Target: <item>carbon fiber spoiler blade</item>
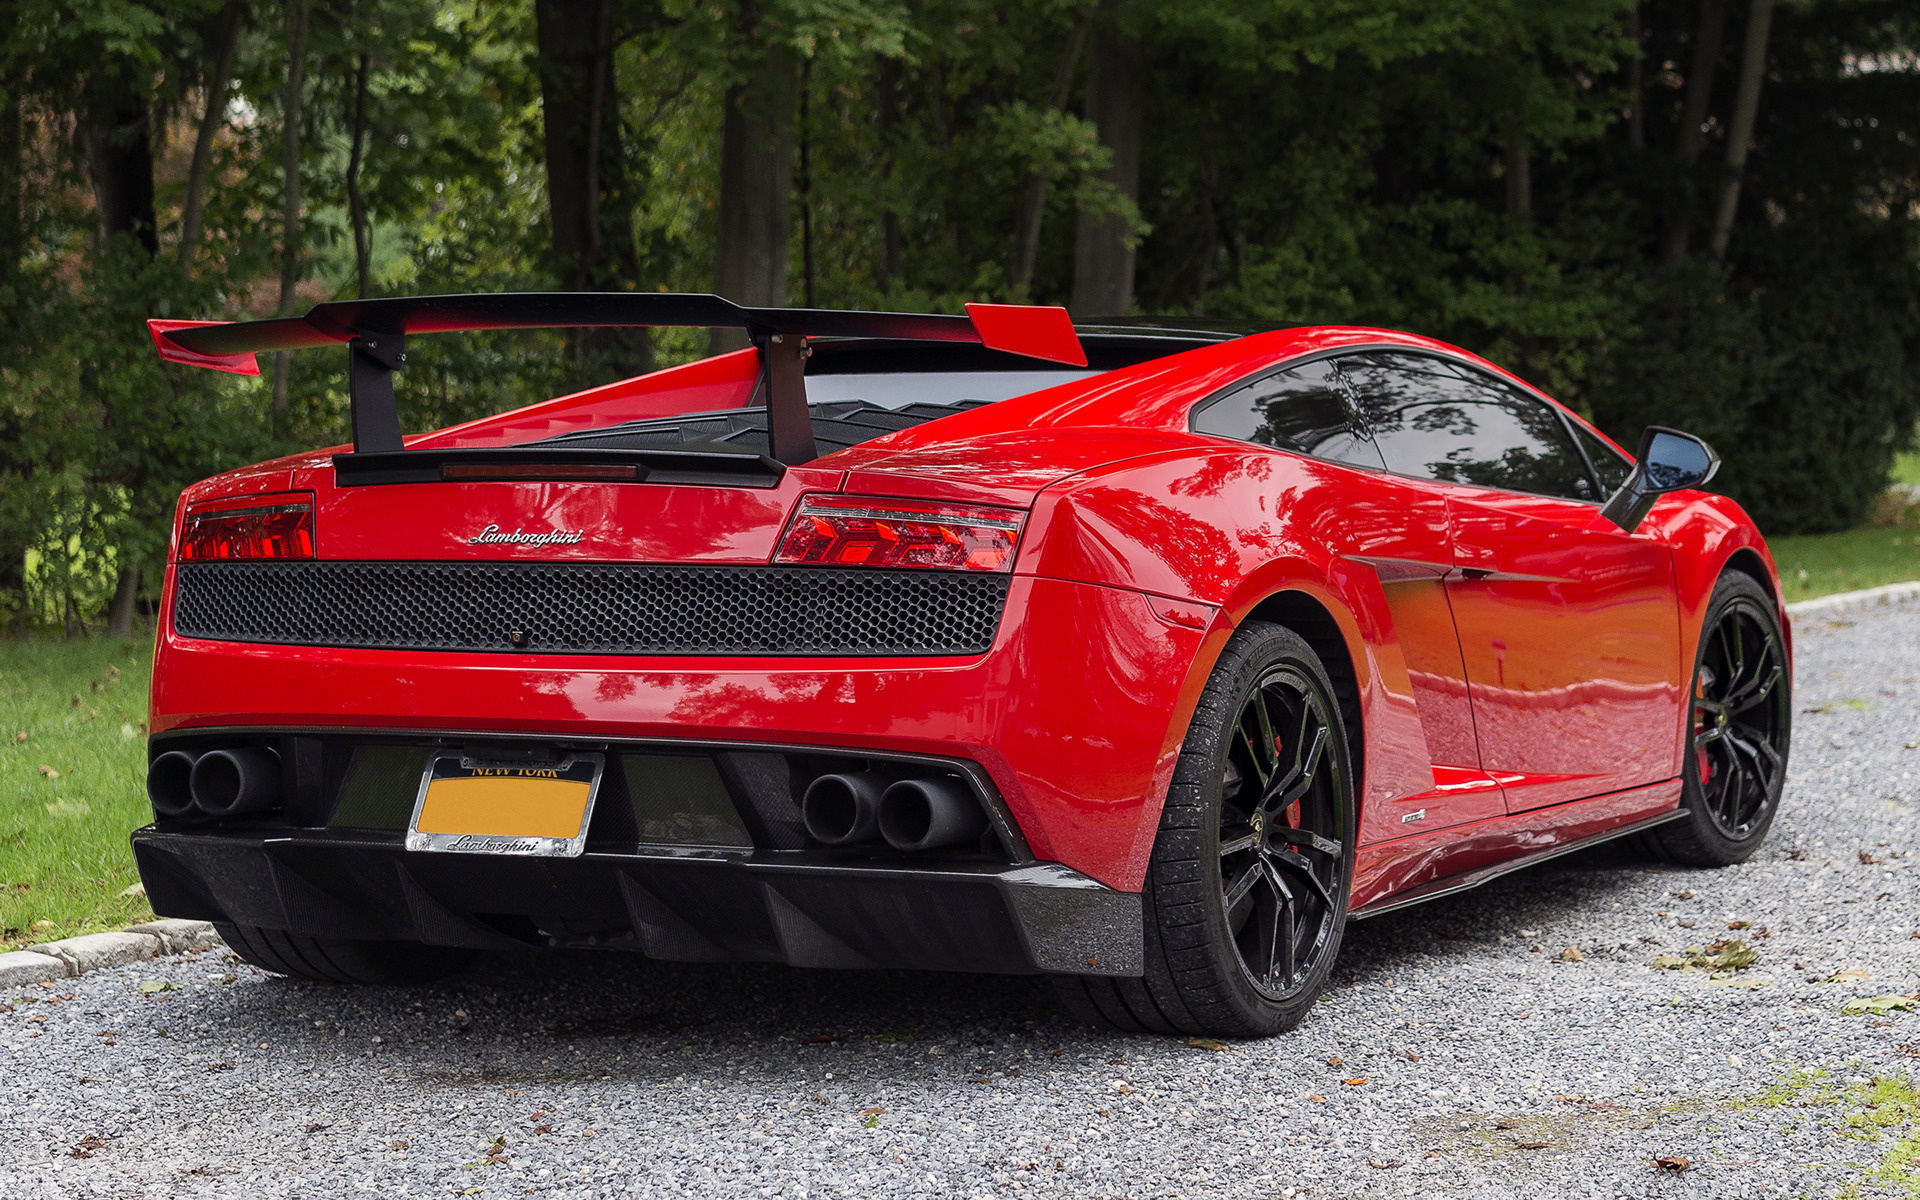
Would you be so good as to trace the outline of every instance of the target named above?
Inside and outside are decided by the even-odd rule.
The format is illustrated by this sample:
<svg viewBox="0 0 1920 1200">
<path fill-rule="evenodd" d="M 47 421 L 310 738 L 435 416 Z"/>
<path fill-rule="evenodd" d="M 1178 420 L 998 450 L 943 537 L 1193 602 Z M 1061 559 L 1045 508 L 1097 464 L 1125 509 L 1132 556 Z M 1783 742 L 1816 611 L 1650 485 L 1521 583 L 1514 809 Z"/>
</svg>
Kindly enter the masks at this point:
<svg viewBox="0 0 1920 1200">
<path fill-rule="evenodd" d="M 807 415 L 803 374 L 806 338 L 822 336 L 981 343 L 991 349 L 1080 366 L 1088 361 L 1066 311 L 1056 307 L 968 304 L 966 316 L 813 309 L 748 308 L 716 295 L 691 293 L 576 293 L 556 292 L 451 295 L 330 302 L 314 306 L 305 316 L 230 323 L 149 320 L 149 330 L 162 359 L 183 364 L 258 375 L 255 354 L 345 344 L 349 351 L 349 386 L 356 453 L 393 453 L 403 449 L 390 376 L 404 365 L 407 335 L 453 331 L 588 327 L 692 327 L 744 329 L 761 354 L 772 458 L 789 466 L 817 457 Z"/>
</svg>

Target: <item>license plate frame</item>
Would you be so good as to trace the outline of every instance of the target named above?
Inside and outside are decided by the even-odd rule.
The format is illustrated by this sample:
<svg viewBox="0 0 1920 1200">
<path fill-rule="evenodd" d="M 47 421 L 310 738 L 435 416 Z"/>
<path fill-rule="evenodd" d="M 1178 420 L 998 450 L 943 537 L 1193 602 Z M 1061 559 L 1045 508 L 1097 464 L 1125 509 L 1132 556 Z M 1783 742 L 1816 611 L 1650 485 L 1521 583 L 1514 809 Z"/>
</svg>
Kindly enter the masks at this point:
<svg viewBox="0 0 1920 1200">
<path fill-rule="evenodd" d="M 577 857 L 582 853 L 605 771 L 605 755 L 597 753 L 568 753 L 551 762 L 502 761 L 449 752 L 433 755 L 424 771 L 407 828 L 405 845 L 408 851 L 540 857 Z M 479 798 L 497 809 L 514 803 L 501 797 L 503 782 L 509 790 L 517 780 L 531 786 L 521 790 L 549 792 L 548 800 L 537 803 L 531 795 L 521 800 L 521 831 L 447 828 L 450 818 L 442 809 L 464 795 L 467 800 Z M 587 786 L 576 829 L 571 823 L 571 806 L 575 801 L 551 786 L 557 783 Z M 493 824 L 516 822 L 495 812 Z M 527 811 L 542 806 L 552 811 L 543 814 Z M 435 783 L 453 784 L 436 794 Z M 475 819 L 475 825 L 488 825 L 485 816 Z M 545 815 L 545 828 L 532 831 Z M 421 829 L 423 815 L 427 817 L 429 829 Z"/>
</svg>

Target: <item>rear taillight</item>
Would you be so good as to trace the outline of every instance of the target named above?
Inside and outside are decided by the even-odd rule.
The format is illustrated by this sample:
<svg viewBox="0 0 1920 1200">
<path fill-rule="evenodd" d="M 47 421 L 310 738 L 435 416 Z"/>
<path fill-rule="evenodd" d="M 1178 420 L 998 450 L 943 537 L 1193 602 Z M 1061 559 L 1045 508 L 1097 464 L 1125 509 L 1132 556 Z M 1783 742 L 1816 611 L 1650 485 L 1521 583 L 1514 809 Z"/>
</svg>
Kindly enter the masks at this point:
<svg viewBox="0 0 1920 1200">
<path fill-rule="evenodd" d="M 178 551 L 179 561 L 284 558 L 314 558 L 315 552 L 312 493 L 299 492 L 226 498 L 190 505 L 186 513 Z"/>
<path fill-rule="evenodd" d="M 783 537 L 775 562 L 834 566 L 904 567 L 1009 572 L 1025 513 L 1021 510 L 847 497 L 807 497 Z"/>
</svg>

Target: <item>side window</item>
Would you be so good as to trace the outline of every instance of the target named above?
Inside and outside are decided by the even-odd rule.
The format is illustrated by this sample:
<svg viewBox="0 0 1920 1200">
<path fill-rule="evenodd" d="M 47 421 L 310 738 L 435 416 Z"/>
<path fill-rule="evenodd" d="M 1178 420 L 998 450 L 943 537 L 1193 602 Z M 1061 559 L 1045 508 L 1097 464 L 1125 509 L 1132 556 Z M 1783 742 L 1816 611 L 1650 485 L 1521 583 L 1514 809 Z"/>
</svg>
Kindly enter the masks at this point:
<svg viewBox="0 0 1920 1200">
<path fill-rule="evenodd" d="M 1342 365 L 1357 390 L 1359 406 L 1388 469 L 1406 475 L 1588 501 L 1600 499 L 1562 418 L 1550 406 L 1497 380 L 1435 358 L 1415 354 L 1379 353 L 1343 358 Z"/>
<path fill-rule="evenodd" d="M 1586 453 L 1603 492 L 1610 497 L 1626 480 L 1632 471 L 1633 463 L 1578 422 L 1570 422 L 1576 437 Z"/>
<path fill-rule="evenodd" d="M 1329 360 L 1322 360 L 1260 378 L 1208 402 L 1194 413 L 1193 428 L 1198 432 L 1262 444 L 1322 458 L 1377 469 L 1384 464 L 1368 439 L 1356 432 L 1338 373 Z"/>
</svg>

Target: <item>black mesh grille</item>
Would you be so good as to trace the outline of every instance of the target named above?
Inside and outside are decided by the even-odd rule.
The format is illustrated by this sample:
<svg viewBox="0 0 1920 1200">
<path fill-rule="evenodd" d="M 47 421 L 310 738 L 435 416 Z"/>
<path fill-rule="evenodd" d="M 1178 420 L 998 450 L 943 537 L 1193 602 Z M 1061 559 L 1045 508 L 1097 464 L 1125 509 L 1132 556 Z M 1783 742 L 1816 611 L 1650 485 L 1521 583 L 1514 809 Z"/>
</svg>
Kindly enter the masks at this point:
<svg viewBox="0 0 1920 1200">
<path fill-rule="evenodd" d="M 993 641 L 1009 586 L 1006 576 L 953 572 L 606 564 L 276 562 L 181 564 L 172 623 L 180 636 L 240 642 L 430 650 L 637 654 L 946 655 L 985 653 Z"/>
</svg>

